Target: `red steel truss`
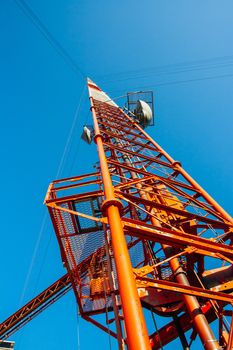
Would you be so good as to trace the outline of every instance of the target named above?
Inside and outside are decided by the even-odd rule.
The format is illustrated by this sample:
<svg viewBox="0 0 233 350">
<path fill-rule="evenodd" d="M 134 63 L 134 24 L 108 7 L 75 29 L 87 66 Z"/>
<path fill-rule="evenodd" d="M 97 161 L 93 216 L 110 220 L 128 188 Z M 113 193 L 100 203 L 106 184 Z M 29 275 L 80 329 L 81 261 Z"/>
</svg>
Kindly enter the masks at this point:
<svg viewBox="0 0 233 350">
<path fill-rule="evenodd" d="M 78 304 L 80 313 L 82 317 L 117 339 L 119 349 L 141 350 L 152 349 L 159 349 L 179 338 L 183 349 L 189 349 L 198 336 L 204 349 L 209 350 L 223 349 L 229 350 L 233 349 L 233 323 L 232 319 L 233 287 L 233 260 L 232 239 L 233 219 L 185 172 L 179 161 L 175 161 L 130 117 L 111 100 L 96 84 L 88 79 L 88 85 L 94 129 L 94 140 L 97 146 L 99 162 L 96 166 L 96 172 L 55 181 L 50 184 L 45 200 L 51 217 L 60 248 L 62 261 L 69 273 L 0 325 L 0 338 L 4 339 L 49 305 L 72 287 Z M 153 332 L 148 333 L 147 326 L 152 321 L 154 325 Z"/>
</svg>

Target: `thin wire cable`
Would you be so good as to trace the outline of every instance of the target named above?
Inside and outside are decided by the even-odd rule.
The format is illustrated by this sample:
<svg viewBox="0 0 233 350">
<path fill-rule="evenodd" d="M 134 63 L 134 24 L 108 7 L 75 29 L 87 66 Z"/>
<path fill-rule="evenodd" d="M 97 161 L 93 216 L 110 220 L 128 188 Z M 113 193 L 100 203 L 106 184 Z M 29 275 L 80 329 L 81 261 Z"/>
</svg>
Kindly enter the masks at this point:
<svg viewBox="0 0 233 350">
<path fill-rule="evenodd" d="M 161 86 L 172 85 L 176 84 L 180 84 L 192 82 L 199 81 L 207 80 L 211 80 L 221 78 L 229 77 L 233 77 L 233 73 L 231 74 L 226 74 L 214 76 L 205 77 L 201 78 L 197 78 L 184 80 L 175 81 L 167 82 L 162 82 L 150 87 Z M 143 88 L 145 88 L 144 86 Z"/>
<path fill-rule="evenodd" d="M 233 73 L 231 74 L 225 74 L 213 76 L 206 77 L 200 78 L 189 79 L 183 80 L 179 80 L 167 82 L 162 82 L 162 81 L 155 84 L 140 86 L 135 87 L 135 90 L 140 90 L 156 88 L 164 86 L 175 85 L 184 84 L 192 82 L 195 82 L 207 80 L 221 79 L 224 78 L 231 78 L 233 77 Z M 113 90 L 108 93 L 115 93 L 123 90 Z"/>
<path fill-rule="evenodd" d="M 49 235 L 49 239 L 46 246 L 42 259 L 41 265 L 39 271 L 36 281 L 34 289 L 33 295 L 35 295 L 36 291 L 37 288 L 39 283 L 41 274 L 44 266 L 45 260 L 46 260 L 49 249 L 50 243 L 51 245 L 52 234 L 52 230 L 51 230 Z"/>
<path fill-rule="evenodd" d="M 79 310 L 77 310 L 77 350 L 80 350 L 81 349 L 80 342 L 80 323 Z"/>
<path fill-rule="evenodd" d="M 72 159 L 71 165 L 69 171 L 70 174 L 72 174 L 75 164 L 77 160 L 79 148 L 81 143 L 83 140 L 79 136 L 78 142 L 76 146 L 76 150 Z M 89 124 L 88 123 L 88 120 L 90 116 L 90 115 L 88 112 L 85 117 L 84 124 L 85 125 Z M 90 120 L 90 125 L 92 122 L 92 120 Z"/>
<path fill-rule="evenodd" d="M 151 308 L 150 312 L 151 310 L 151 314 L 155 328 L 157 333 L 160 346 L 160 349 L 162 350 L 164 349 L 162 343 L 160 336 L 158 327 L 157 326 L 156 320 L 155 319 L 154 314 Z"/>
<path fill-rule="evenodd" d="M 80 109 L 83 98 L 86 85 L 84 85 L 77 107 L 75 111 L 75 112 L 71 128 L 70 129 L 68 136 L 63 152 L 57 172 L 56 177 L 57 180 L 60 176 L 63 170 L 65 164 L 66 158 L 67 155 L 71 145 L 74 131 L 77 121 L 79 114 Z"/>
<path fill-rule="evenodd" d="M 19 308 L 21 305 L 25 297 L 26 291 L 28 287 L 29 281 L 31 277 L 32 272 L 41 241 L 43 235 L 48 221 L 48 214 L 49 213 L 45 212 L 42 222 L 37 240 L 34 249 L 31 261 L 28 270 L 23 288 L 20 298 L 19 303 Z M 67 141 L 59 164 L 57 173 L 56 178 L 60 175 L 62 168 L 64 165 L 65 160 L 68 148 L 73 134 L 74 128 L 76 124 L 82 99 L 84 92 L 85 86 L 85 84 L 77 107 L 75 113 L 72 125 L 70 131 L 68 135 Z M 49 244 L 51 242 L 48 242 L 48 246 Z M 37 280 L 36 284 L 39 281 Z"/>
<path fill-rule="evenodd" d="M 112 350 L 112 345 L 110 331 L 109 321 L 108 314 L 107 300 L 107 296 L 106 292 L 105 283 L 103 283 L 104 290 L 105 302 L 105 310 L 106 318 L 108 333 L 109 349 Z M 104 269 L 104 265 L 102 261 L 102 275 L 103 279 L 105 278 Z"/>
<path fill-rule="evenodd" d="M 233 65 L 233 63 L 229 64 L 224 64 L 213 66 L 201 67 L 191 68 L 193 69 L 185 68 L 181 69 L 172 71 L 168 71 L 154 72 L 142 75 L 136 75 L 128 77 L 115 79 L 111 81 L 111 80 L 106 81 L 109 83 L 112 82 L 123 82 L 142 79 L 145 79 L 149 77 L 160 77 L 165 76 L 182 74 L 187 73 L 202 71 L 217 69 L 221 69 L 230 67 L 230 69 Z"/>
<path fill-rule="evenodd" d="M 26 291 L 28 286 L 32 271 L 35 261 L 37 255 L 41 240 L 48 222 L 48 215 L 47 210 L 44 214 L 41 225 L 39 233 L 34 249 L 31 261 L 29 267 L 26 277 L 22 292 L 20 298 L 18 306 L 18 308 L 21 307 L 23 301 L 25 297 Z"/>
<path fill-rule="evenodd" d="M 192 269 L 195 275 L 198 280 L 198 281 L 203 289 L 206 290 L 206 288 L 204 284 L 202 282 L 200 278 L 194 268 Z M 213 300 L 209 300 L 209 301 L 211 304 L 214 310 L 217 317 L 218 317 L 218 310 Z M 226 316 L 223 315 L 223 318 L 227 325 L 230 327 L 230 324 L 226 317 Z"/>
<path fill-rule="evenodd" d="M 159 73 L 175 73 L 179 72 L 184 69 L 192 71 L 193 70 L 201 68 L 205 69 L 210 67 L 210 65 L 213 65 L 213 68 L 217 68 L 217 67 L 222 65 L 224 67 L 229 65 L 230 67 L 233 63 L 233 56 L 219 56 L 221 57 L 191 61 L 181 62 L 173 64 L 170 64 L 139 69 L 119 72 L 109 74 L 101 75 L 99 76 L 104 80 L 108 80 L 112 78 L 115 82 L 115 76 L 122 78 L 125 76 L 125 79 L 128 80 L 129 76 L 137 77 L 137 74 L 152 73 L 154 72 Z"/>
<path fill-rule="evenodd" d="M 80 74 L 82 78 L 86 78 L 86 76 L 71 56 L 64 48 L 60 43 L 53 35 L 46 26 L 27 3 L 23 0 L 14 0 L 15 3 L 21 10 L 25 15 L 28 18 L 44 37 L 47 41 L 56 51 L 72 69 L 74 71 L 80 76 Z"/>
</svg>

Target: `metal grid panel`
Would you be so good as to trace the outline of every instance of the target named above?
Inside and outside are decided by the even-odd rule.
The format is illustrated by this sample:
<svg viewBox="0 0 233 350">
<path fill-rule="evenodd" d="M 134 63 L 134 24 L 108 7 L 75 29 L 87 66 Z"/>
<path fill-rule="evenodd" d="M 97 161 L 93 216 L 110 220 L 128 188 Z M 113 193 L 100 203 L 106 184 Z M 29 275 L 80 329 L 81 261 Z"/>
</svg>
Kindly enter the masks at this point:
<svg viewBox="0 0 233 350">
<path fill-rule="evenodd" d="M 60 241 L 65 255 L 65 259 L 68 264 L 69 270 L 75 272 L 78 279 L 75 284 L 75 293 L 81 304 L 83 313 L 94 314 L 100 312 L 104 312 L 105 309 L 112 309 L 112 300 L 109 291 L 103 290 L 101 295 L 101 293 L 94 295 L 91 290 L 91 285 L 100 278 L 104 278 L 108 279 L 109 273 L 112 272 L 116 291 L 118 288 L 115 266 L 111 248 L 110 247 L 111 263 L 111 271 L 110 272 L 107 264 L 107 258 L 105 248 L 105 241 L 103 228 L 97 223 L 86 218 L 82 218 L 77 226 L 77 216 L 67 212 L 57 210 L 53 210 L 53 214 L 57 225 Z M 136 238 L 132 237 L 127 237 L 127 241 L 129 248 L 130 255 L 133 267 L 142 266 L 145 260 L 142 240 L 136 243 Z M 86 201 L 71 203 L 69 202 L 61 204 L 63 208 L 75 207 L 77 210 L 90 215 L 90 208 L 97 210 L 96 202 L 91 204 Z M 79 233 L 79 225 L 84 229 L 89 229 L 93 228 L 94 232 L 84 234 L 81 229 Z M 100 229 L 97 231 L 98 226 Z"/>
</svg>

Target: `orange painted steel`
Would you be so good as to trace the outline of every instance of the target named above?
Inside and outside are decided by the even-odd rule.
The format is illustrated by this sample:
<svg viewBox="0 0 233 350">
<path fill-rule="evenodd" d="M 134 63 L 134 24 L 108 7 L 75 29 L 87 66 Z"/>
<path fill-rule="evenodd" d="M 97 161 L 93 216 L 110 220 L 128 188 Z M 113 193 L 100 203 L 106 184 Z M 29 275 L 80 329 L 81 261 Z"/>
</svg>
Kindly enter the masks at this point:
<svg viewBox="0 0 233 350">
<path fill-rule="evenodd" d="M 205 349 L 208 350 L 213 350 L 220 349 L 220 347 L 210 328 L 205 316 L 202 312 L 199 304 L 196 297 L 193 295 L 182 294 L 188 312 L 196 330 L 199 335 Z M 172 258 L 169 262 L 170 267 L 173 274 L 176 280 L 180 286 L 191 287 L 185 273 L 179 262 L 177 258 Z M 141 184 L 137 184 L 136 187 L 138 188 L 139 192 L 141 198 L 148 201 L 148 205 L 145 206 L 152 216 L 151 217 L 151 222 L 153 226 L 161 227 L 160 222 L 155 218 L 156 210 L 149 205 L 152 201 L 149 194 L 143 191 Z M 172 246 L 161 244 L 162 248 L 167 258 L 171 257 L 170 251 Z M 125 157 L 126 165 L 130 165 L 130 160 L 127 155 Z M 133 179 L 137 178 L 135 171 L 131 171 L 131 175 Z"/>
<path fill-rule="evenodd" d="M 178 334 L 177 329 L 174 322 L 171 322 L 166 325 L 160 329 L 159 328 L 160 337 L 164 339 L 164 345 L 166 345 L 171 342 L 178 337 Z M 183 315 L 179 317 L 179 322 L 183 330 L 187 331 L 192 328 L 192 321 L 189 316 L 190 315 L 184 314 Z M 208 302 L 203 308 L 202 306 L 202 311 L 205 315 L 209 323 L 209 324 L 215 320 L 216 319 L 216 315 L 212 312 L 212 307 L 210 303 Z M 158 337 L 158 333 L 156 333 L 152 335 L 152 339 L 151 341 L 153 350 L 157 350 L 161 349 Z"/>
<path fill-rule="evenodd" d="M 135 126 L 140 130 L 140 131 L 143 135 L 144 134 L 151 143 L 156 146 L 156 147 L 164 156 L 174 167 L 174 168 L 178 170 L 191 185 L 197 190 L 198 190 L 203 197 L 228 221 L 232 224 L 233 224 L 233 219 L 216 201 L 198 184 L 182 167 L 179 161 L 176 161 L 157 143 L 138 125 Z"/>
<path fill-rule="evenodd" d="M 228 327 L 224 317 L 229 317 L 223 308 L 233 303 L 232 288 L 233 253 L 231 245 L 233 240 L 233 223 L 231 218 L 183 169 L 179 162 L 175 161 L 130 117 L 126 114 L 100 89 L 93 82 L 88 81 L 90 101 L 99 160 L 94 173 L 54 181 L 50 186 L 45 201 L 49 209 L 61 251 L 62 260 L 68 271 L 79 308 L 81 316 L 94 324 L 117 339 L 120 350 L 126 343 L 129 349 L 156 349 L 172 341 L 179 336 L 183 346 L 186 342 L 184 333 L 192 328 L 191 342 L 198 334 L 203 346 L 205 350 L 227 349 L 228 334 L 232 332 L 232 327 Z M 157 317 L 173 317 L 174 321 L 168 323 L 159 331 L 148 336 L 142 307 L 150 308 Z M 106 313 L 106 322 L 94 319 L 95 315 Z M 210 323 L 219 318 L 218 334 Z M 211 259 L 214 259 L 214 269 L 210 270 Z M 171 326 L 173 333 L 165 337 Z M 121 329 L 126 331 L 126 339 L 122 333 Z"/>
<path fill-rule="evenodd" d="M 202 312 L 199 304 L 197 300 L 194 296 L 188 295 L 184 295 L 183 297 L 188 311 L 192 319 L 197 332 L 198 332 L 203 345 L 206 350 L 222 349 L 213 334 L 210 328 L 205 316 Z M 183 169 L 179 163 L 174 161 L 156 142 L 152 139 L 141 128 L 140 132 L 141 131 L 159 150 L 170 162 L 171 164 L 175 164 L 175 168 L 182 174 L 193 187 L 197 189 L 204 198 L 227 220 L 233 223 L 232 218 L 225 212 L 223 208 L 216 203 L 211 196 L 198 185 Z M 175 258 L 171 260 L 170 259 L 169 264 L 174 275 L 178 283 L 185 286 L 190 286 L 187 278 L 185 273 L 181 267 L 179 263 L 177 258 Z M 170 246 L 162 245 L 166 256 L 169 257 Z M 158 225 L 158 221 L 153 217 L 151 219 L 152 224 Z M 148 200 L 148 195 L 144 195 L 142 192 L 141 197 Z M 138 129 L 140 129 L 138 125 Z"/>
<path fill-rule="evenodd" d="M 71 289 L 70 275 L 66 274 L 59 279 L 34 298 L 13 314 L 0 324 L 0 339 L 3 340 L 8 338 L 23 326 L 33 319 L 43 311 L 59 299 Z"/>
<path fill-rule="evenodd" d="M 81 316 L 117 340 L 119 350 L 127 348 L 131 350 L 156 350 L 171 342 L 179 336 L 183 349 L 189 345 L 184 333 L 191 329 L 190 344 L 198 334 L 205 350 L 231 350 L 233 345 L 233 314 L 229 307 L 233 305 L 233 221 L 231 217 L 182 167 L 178 161 L 174 161 L 139 125 L 120 108 L 95 84 L 89 80 L 88 85 L 95 134 L 94 139 L 97 146 L 99 161 L 96 172 L 54 181 L 50 184 L 45 199 L 59 244 L 62 261 L 68 273 L 15 313 L 0 325 L 0 338 L 4 340 L 45 309 L 72 288 L 74 292 Z M 148 336 L 147 329 L 142 307 L 150 309 L 156 317 L 172 317 L 173 321 L 169 322 L 159 329 Z M 105 314 L 106 319 L 101 321 L 94 317 L 99 314 Z M 218 320 L 218 327 L 211 327 L 213 320 Z M 211 268 L 212 259 L 215 267 Z"/>
<path fill-rule="evenodd" d="M 205 316 L 202 312 L 200 305 L 195 296 L 188 295 L 184 294 L 183 296 L 187 310 L 193 322 L 194 326 L 196 330 L 199 335 L 205 349 L 210 350 L 221 349 L 221 348 L 210 327 L 207 321 Z M 189 282 L 184 271 L 181 267 L 179 262 L 177 258 L 173 258 L 169 263 L 172 271 L 175 276 L 176 281 L 181 285 L 190 286 Z M 168 246 L 163 246 L 165 251 L 171 247 Z M 167 257 L 166 253 L 165 254 Z"/>
<path fill-rule="evenodd" d="M 127 343 L 130 350 L 142 350 L 151 349 L 145 321 L 140 301 L 138 294 L 126 243 L 119 211 L 121 207 L 121 203 L 115 196 L 105 154 L 102 140 L 93 104 L 92 98 L 90 95 L 91 109 L 93 118 L 95 134 L 95 140 L 99 154 L 101 174 L 102 174 L 103 184 L 105 195 L 105 200 L 103 204 L 107 216 L 111 234 L 112 243 L 119 285 L 119 289 L 122 305 L 127 338 Z"/>
<path fill-rule="evenodd" d="M 183 294 L 183 297 L 187 310 L 193 322 L 194 326 L 196 330 L 199 335 L 205 349 L 208 350 L 216 350 L 221 348 L 212 331 L 208 323 L 204 314 L 202 313 L 200 305 L 196 297 L 192 295 Z M 170 267 L 177 282 L 181 285 L 189 287 L 190 285 L 186 275 L 177 258 L 172 258 L 169 262 Z M 165 256 L 169 258 L 170 256 L 170 252 L 171 246 L 162 244 L 162 247 L 165 253 Z M 151 219 L 152 224 L 158 225 L 158 221 L 153 217 Z"/>
<path fill-rule="evenodd" d="M 157 241 L 160 239 L 160 243 L 174 246 L 183 249 L 186 247 L 193 248 L 196 253 L 205 255 L 206 256 L 214 256 L 218 257 L 219 254 L 218 251 L 222 252 L 221 260 L 226 261 L 227 257 L 233 257 L 233 252 L 232 248 L 226 247 L 222 244 L 213 242 L 203 238 L 197 237 L 195 241 L 192 236 L 190 238 L 190 234 L 179 231 L 175 232 L 168 228 L 160 227 L 156 225 L 141 224 L 140 222 L 131 220 L 124 218 L 122 222 L 124 226 L 124 230 L 129 234 L 131 232 L 137 237 L 141 239 L 145 238 L 145 239 L 153 241 Z M 229 259 L 230 263 L 233 260 Z"/>
<path fill-rule="evenodd" d="M 136 276 L 136 284 L 138 288 L 140 288 L 144 286 L 151 287 L 159 289 L 172 291 L 181 293 L 182 295 L 189 296 L 198 296 L 202 295 L 202 298 L 205 298 L 209 300 L 217 300 L 226 303 L 232 303 L 233 299 L 231 295 L 224 293 L 215 291 L 207 290 L 203 290 L 200 288 L 188 285 L 186 280 L 184 284 L 182 280 L 177 282 L 179 283 L 160 280 L 152 280 L 154 279 L 138 276 L 137 271 L 138 270 L 134 269 L 134 272 Z M 178 273 L 182 273 L 177 269 Z M 173 260 L 175 259 L 170 259 Z"/>
<path fill-rule="evenodd" d="M 119 193 L 115 191 L 115 195 L 122 200 L 127 200 L 129 205 L 135 205 L 139 208 L 139 204 L 149 208 L 157 208 L 147 210 L 148 215 L 151 215 L 151 220 L 153 228 L 157 227 L 157 230 L 167 230 L 164 220 L 161 227 L 161 221 L 154 217 L 157 213 L 166 212 L 167 218 L 171 217 L 181 223 L 178 229 L 172 226 L 170 237 L 173 236 L 177 243 L 179 240 L 179 230 L 181 237 L 185 235 L 187 230 L 189 230 L 189 226 L 184 230 L 182 222 L 195 220 L 197 228 L 203 226 L 204 230 L 223 229 L 226 239 L 232 229 L 232 219 L 183 169 L 179 162 L 175 161 L 141 128 L 117 106 L 109 105 L 103 101 L 98 101 L 98 96 L 97 99 L 92 101 L 92 106 L 98 110 L 98 121 L 95 123 L 98 127 L 98 133 L 103 141 L 105 153 L 109 150 L 111 154 L 107 159 L 107 165 L 116 169 L 122 179 L 127 171 L 131 179 L 128 185 L 129 190 L 131 184 L 137 189 L 141 199 L 138 197 L 129 201 L 126 199 L 131 196 L 127 193 L 127 182 L 121 181 L 121 186 L 116 185 L 115 188 L 119 188 Z M 186 307 L 189 314 L 193 321 L 193 325 L 199 335 L 205 349 L 211 350 L 220 349 L 220 345 L 216 339 L 204 314 L 202 313 L 200 304 L 196 298 L 204 294 L 201 289 L 195 292 L 195 287 L 190 285 L 186 274 L 177 258 L 169 260 L 170 268 L 176 280 L 180 285 L 189 288 L 193 292 L 183 295 Z M 147 179 L 152 173 L 143 167 L 145 163 L 150 167 L 153 163 L 168 169 L 172 169 L 174 173 L 167 176 L 157 174 L 154 178 L 155 183 L 159 182 L 166 186 L 165 203 L 158 200 L 162 195 L 157 196 L 155 201 L 145 194 L 145 185 L 141 180 L 137 182 L 138 175 Z M 206 239 L 206 241 L 196 237 L 197 241 L 196 243 L 188 231 L 186 246 L 191 247 L 199 242 L 199 248 L 195 252 L 203 255 L 212 256 L 219 259 L 223 259 L 231 263 L 231 259 L 225 255 L 221 255 L 217 247 L 211 246 L 212 241 Z M 169 188 L 185 199 L 184 204 L 169 207 L 166 203 L 166 196 L 169 197 Z M 150 236 L 148 226 L 148 232 L 142 233 L 141 238 L 156 240 L 160 241 L 166 257 L 170 257 L 169 251 L 172 247 L 168 245 L 164 245 L 163 241 L 159 239 L 159 233 L 156 239 Z M 131 228 L 127 229 L 127 234 L 134 234 L 141 227 L 141 222 L 132 222 Z M 186 206 L 190 201 L 197 209 L 197 214 L 193 210 L 187 211 Z M 231 251 L 228 246 L 223 244 L 221 249 L 231 255 Z M 186 182 L 176 180 L 176 175 L 181 175 Z M 151 156 L 148 152 L 156 152 L 156 157 Z M 226 301 L 231 302 L 233 298 L 227 296 Z M 208 244 L 209 253 L 204 251 Z M 216 295 L 212 299 L 221 300 Z M 193 196 L 188 193 L 189 189 L 193 192 Z M 164 239 L 170 236 L 165 232 Z M 129 226 L 130 219 L 124 226 Z M 154 185 L 155 193 L 159 192 Z M 197 200 L 199 196 L 204 200 Z M 139 151 L 134 151 L 135 147 Z M 204 211 L 200 215 L 199 211 Z M 201 259 L 199 262 L 201 269 Z M 122 222 L 126 221 L 125 217 Z M 125 188 L 126 192 L 122 192 Z"/>
</svg>

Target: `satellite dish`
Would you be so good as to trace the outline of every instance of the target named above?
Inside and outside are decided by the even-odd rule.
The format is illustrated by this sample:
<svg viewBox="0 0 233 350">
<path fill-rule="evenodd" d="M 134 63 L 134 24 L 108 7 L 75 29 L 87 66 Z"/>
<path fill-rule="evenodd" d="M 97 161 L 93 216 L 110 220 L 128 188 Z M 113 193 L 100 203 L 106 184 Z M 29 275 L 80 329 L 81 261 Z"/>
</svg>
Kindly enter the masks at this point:
<svg viewBox="0 0 233 350">
<path fill-rule="evenodd" d="M 89 144 L 91 144 L 93 136 L 93 133 L 91 129 L 86 126 L 83 127 L 83 132 L 81 136 L 82 139 Z"/>
<path fill-rule="evenodd" d="M 145 127 L 149 125 L 151 123 L 153 116 L 153 115 L 152 111 L 150 107 L 145 101 L 139 100 L 138 99 L 136 108 L 134 112 L 134 113 L 140 124 Z"/>
</svg>

